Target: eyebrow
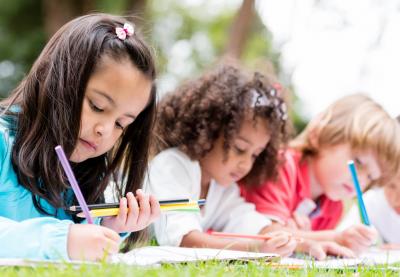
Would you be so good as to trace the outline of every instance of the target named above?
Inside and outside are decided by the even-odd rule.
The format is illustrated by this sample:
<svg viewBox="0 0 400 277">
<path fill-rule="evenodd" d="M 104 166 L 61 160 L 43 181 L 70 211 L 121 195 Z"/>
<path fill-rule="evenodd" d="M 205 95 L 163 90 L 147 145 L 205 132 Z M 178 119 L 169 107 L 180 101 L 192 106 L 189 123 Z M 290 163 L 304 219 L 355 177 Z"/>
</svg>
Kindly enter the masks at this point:
<svg viewBox="0 0 400 277">
<path fill-rule="evenodd" d="M 107 94 L 96 89 L 93 89 L 94 92 L 102 96 L 107 99 L 110 103 L 111 105 L 115 107 L 116 105 L 115 101 Z M 128 114 L 124 114 L 124 115 L 133 119 L 134 121 L 136 118 L 136 116 L 126 113 Z"/>
</svg>

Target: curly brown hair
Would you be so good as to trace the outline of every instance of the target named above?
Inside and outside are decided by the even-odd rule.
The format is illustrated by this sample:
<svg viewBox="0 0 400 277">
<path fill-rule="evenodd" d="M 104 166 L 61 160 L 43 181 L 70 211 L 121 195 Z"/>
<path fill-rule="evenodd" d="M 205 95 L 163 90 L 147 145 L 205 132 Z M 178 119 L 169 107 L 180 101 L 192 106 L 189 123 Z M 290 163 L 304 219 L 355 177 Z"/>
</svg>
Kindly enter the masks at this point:
<svg viewBox="0 0 400 277">
<path fill-rule="evenodd" d="M 251 77 L 236 67 L 229 65 L 223 65 L 216 70 L 204 75 L 181 86 L 173 93 L 168 94 L 160 101 L 156 126 L 156 153 L 171 147 L 176 147 L 185 153 L 193 160 L 198 160 L 206 155 L 213 147 L 216 140 L 222 135 L 224 139 L 224 150 L 226 158 L 234 138 L 239 132 L 243 122 L 248 115 L 252 115 L 254 120 L 258 117 L 264 119 L 271 134 L 270 140 L 264 151 L 257 157 L 251 170 L 242 180 L 248 185 L 256 185 L 275 178 L 279 161 L 278 151 L 287 138 L 287 119 L 286 108 L 283 98 L 279 95 L 276 87 L 264 76 L 256 72 Z"/>
</svg>

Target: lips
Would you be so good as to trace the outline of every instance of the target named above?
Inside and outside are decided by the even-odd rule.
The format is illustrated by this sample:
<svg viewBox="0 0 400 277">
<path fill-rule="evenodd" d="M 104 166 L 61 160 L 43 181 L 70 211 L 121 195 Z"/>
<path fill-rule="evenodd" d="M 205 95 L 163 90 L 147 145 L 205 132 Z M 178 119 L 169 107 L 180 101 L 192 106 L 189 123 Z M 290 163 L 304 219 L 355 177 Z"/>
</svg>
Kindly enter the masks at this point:
<svg viewBox="0 0 400 277">
<path fill-rule="evenodd" d="M 89 141 L 85 140 L 81 138 L 80 141 L 86 148 L 92 151 L 96 151 L 97 147 L 97 145 L 96 144 Z"/>
<path fill-rule="evenodd" d="M 243 175 L 239 173 L 231 173 L 230 175 L 234 181 L 240 181 L 238 180 L 242 179 L 242 177 Z"/>
<path fill-rule="evenodd" d="M 354 193 L 354 189 L 353 186 L 350 185 L 346 183 L 344 183 L 343 186 L 348 194 L 352 194 Z"/>
</svg>

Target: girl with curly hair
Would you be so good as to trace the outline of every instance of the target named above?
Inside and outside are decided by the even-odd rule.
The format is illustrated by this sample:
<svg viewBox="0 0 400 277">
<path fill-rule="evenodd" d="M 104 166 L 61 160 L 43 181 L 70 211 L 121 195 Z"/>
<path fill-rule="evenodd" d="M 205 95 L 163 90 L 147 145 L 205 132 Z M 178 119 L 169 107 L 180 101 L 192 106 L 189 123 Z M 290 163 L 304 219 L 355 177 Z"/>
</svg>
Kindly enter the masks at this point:
<svg viewBox="0 0 400 277">
<path fill-rule="evenodd" d="M 147 186 L 154 195 L 160 199 L 181 197 L 193 199 L 206 198 L 206 203 L 199 214 L 180 212 L 164 213 L 154 224 L 155 237 L 160 245 L 191 247 L 232 248 L 238 250 L 273 252 L 283 255 L 290 255 L 298 244 L 287 232 L 270 233 L 271 239 L 264 241 L 251 241 L 235 240 L 216 237 L 204 232 L 208 230 L 252 234 L 265 234 L 265 228 L 272 223 L 269 219 L 255 211 L 254 205 L 247 203 L 241 198 L 237 182 L 244 179 L 249 184 L 256 184 L 266 180 L 273 180 L 276 175 L 279 148 L 286 139 L 286 121 L 287 117 L 285 103 L 271 83 L 259 73 L 249 76 L 232 66 L 222 66 L 221 68 L 183 85 L 172 94 L 165 97 L 160 103 L 156 127 L 157 143 L 157 154 L 150 164 Z"/>
</svg>

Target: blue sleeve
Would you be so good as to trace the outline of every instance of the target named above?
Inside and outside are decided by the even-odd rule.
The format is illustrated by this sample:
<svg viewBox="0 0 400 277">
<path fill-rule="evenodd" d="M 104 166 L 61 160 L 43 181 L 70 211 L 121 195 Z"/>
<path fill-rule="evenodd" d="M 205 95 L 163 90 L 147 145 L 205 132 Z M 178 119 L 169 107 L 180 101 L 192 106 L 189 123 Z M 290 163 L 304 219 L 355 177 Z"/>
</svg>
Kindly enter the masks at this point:
<svg viewBox="0 0 400 277">
<path fill-rule="evenodd" d="M 0 217 L 0 258 L 20 258 L 27 259 L 62 260 L 69 260 L 67 249 L 67 240 L 69 228 L 73 222 L 68 220 L 60 220 L 55 218 L 49 217 L 34 218 L 18 222 L 4 217 Z"/>
</svg>

